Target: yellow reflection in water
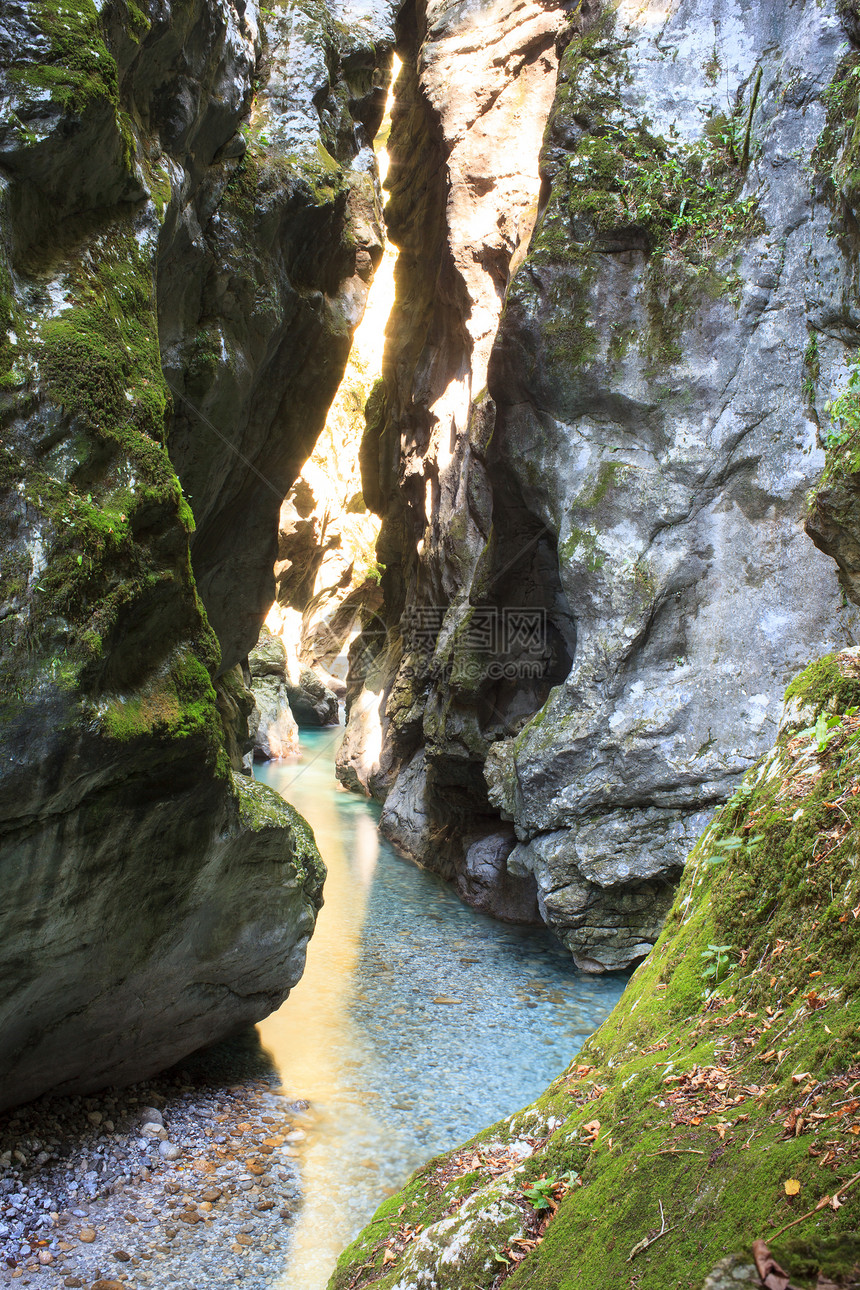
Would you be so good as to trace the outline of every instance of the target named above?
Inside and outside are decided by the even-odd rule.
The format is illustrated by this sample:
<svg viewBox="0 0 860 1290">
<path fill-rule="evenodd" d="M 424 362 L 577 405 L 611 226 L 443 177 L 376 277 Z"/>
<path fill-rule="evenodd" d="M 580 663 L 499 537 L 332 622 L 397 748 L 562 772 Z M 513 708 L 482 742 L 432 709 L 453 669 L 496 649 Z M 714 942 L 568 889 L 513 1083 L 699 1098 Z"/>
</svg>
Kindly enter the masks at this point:
<svg viewBox="0 0 860 1290">
<path fill-rule="evenodd" d="M 298 1145 L 303 1203 L 291 1237 L 288 1264 L 279 1286 L 284 1290 L 314 1290 L 324 1287 L 339 1254 L 366 1216 L 352 1213 L 343 1200 L 366 1190 L 367 1169 L 373 1169 L 383 1131 L 367 1105 L 367 1094 L 359 1088 L 349 1090 L 349 1056 L 361 1041 L 350 1012 L 369 889 L 375 872 L 379 845 L 374 819 L 365 815 L 356 819 L 350 854 L 345 854 L 329 782 L 324 788 L 314 767 L 302 762 L 273 769 L 267 781 L 285 794 L 310 821 L 328 868 L 324 902 L 309 949 L 306 972 L 281 1009 L 258 1026 L 262 1042 L 274 1059 L 288 1097 L 309 1099 L 313 1107 L 303 1125 L 308 1136 Z M 330 757 L 323 757 L 323 765 L 330 772 Z"/>
</svg>

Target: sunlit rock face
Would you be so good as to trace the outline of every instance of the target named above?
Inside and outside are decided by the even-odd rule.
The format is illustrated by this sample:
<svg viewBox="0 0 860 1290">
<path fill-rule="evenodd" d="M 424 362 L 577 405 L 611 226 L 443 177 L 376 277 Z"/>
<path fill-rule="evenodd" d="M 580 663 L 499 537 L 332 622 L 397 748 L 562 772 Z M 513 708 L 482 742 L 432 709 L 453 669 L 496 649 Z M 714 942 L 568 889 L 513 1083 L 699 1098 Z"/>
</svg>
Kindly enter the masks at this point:
<svg viewBox="0 0 860 1290">
<path fill-rule="evenodd" d="M 252 717 L 254 744 L 254 759 L 262 761 L 290 757 L 298 752 L 298 726 L 289 702 L 286 652 L 280 639 L 272 635 L 264 626 L 257 644 L 248 657 L 250 684 L 255 702 L 255 711 Z"/>
<path fill-rule="evenodd" d="M 365 723 L 375 694 L 379 750 L 369 765 L 356 736 L 346 742 L 344 773 L 394 804 L 382 818 L 413 855 L 453 877 L 464 870 L 470 823 L 499 814 L 517 833 L 507 872 L 536 878 L 541 914 L 586 969 L 620 967 L 645 954 L 657 934 L 690 843 L 713 807 L 772 740 L 784 683 L 807 659 L 854 639 L 858 617 L 840 593 L 835 568 L 803 532 L 808 492 L 822 471 L 827 399 L 844 383 L 847 359 L 858 344 L 853 200 L 844 132 L 838 128 L 853 45 L 835 6 L 682 2 L 677 4 L 582 5 L 568 28 L 541 158 L 541 209 L 526 260 L 497 289 L 505 305 L 484 385 L 482 345 L 468 327 L 483 316 L 461 264 L 456 147 L 448 160 L 447 113 L 433 98 L 437 27 L 428 19 L 419 80 L 403 87 L 401 163 L 393 169 L 392 228 L 404 247 L 434 247 L 436 274 L 422 275 L 417 252 L 403 255 L 404 305 L 389 349 L 384 401 L 369 425 L 367 457 L 378 485 L 388 631 L 360 642 L 353 678 L 356 720 Z M 546 612 L 543 678 L 514 686 L 493 677 L 475 629 L 482 611 L 522 607 Z M 410 604 L 447 607 L 432 644 L 417 652 Z M 470 97 L 479 53 L 464 73 L 445 61 L 448 98 Z M 489 161 L 478 165 L 466 188 L 492 190 L 495 172 Z M 484 253 L 473 243 L 472 261 L 498 265 L 496 228 Z M 466 388 L 470 411 L 447 417 L 453 389 Z M 528 151 L 501 141 L 494 154 L 505 166 Z M 421 129 L 438 144 L 435 162 L 416 143 Z"/>
<path fill-rule="evenodd" d="M 226 0 L 62 5 L 11 1 L 0 16 L 0 258 L 2 461 L 0 476 L 0 884 L 5 892 L 0 923 L 0 1104 L 20 1101 L 50 1088 L 81 1089 L 142 1077 L 278 1005 L 299 976 L 321 898 L 322 868 L 311 837 L 293 811 L 238 771 L 248 758 L 248 691 L 240 668 L 271 602 L 279 507 L 323 424 L 381 247 L 375 167 L 369 144 L 383 109 L 391 16 L 379 5 L 348 25 L 322 5 L 309 17 Z"/>
<path fill-rule="evenodd" d="M 432 863 L 450 875 L 463 852 L 464 829 L 472 842 L 498 830 L 498 820 L 487 803 L 481 772 L 482 753 L 465 727 L 454 738 L 441 762 L 423 732 L 423 720 L 439 722 L 439 714 L 428 709 L 427 660 L 421 647 L 405 648 L 397 625 L 404 606 L 468 605 L 469 587 L 489 530 L 491 496 L 482 463 L 488 422 L 472 412 L 475 399 L 486 385 L 488 362 L 509 277 L 528 244 L 539 198 L 538 152 L 555 85 L 558 39 L 566 23 L 565 7 L 530 3 L 498 3 L 467 6 L 417 5 L 401 19 L 397 46 L 404 63 L 397 85 L 391 137 L 386 216 L 390 236 L 399 248 L 396 302 L 387 330 L 384 382 L 368 403 L 368 428 L 361 454 L 365 501 L 385 517 L 378 546 L 387 606 L 353 646 L 350 676 L 350 719 L 338 766 L 343 783 L 382 797 L 424 742 L 427 756 L 413 765 L 400 791 L 410 804 L 400 812 L 393 799 L 382 826 L 405 851 L 424 860 L 432 836 Z M 537 701 L 528 685 L 519 701 L 528 712 L 545 697 L 549 687 L 544 681 Z M 536 600 L 544 603 L 545 587 L 535 587 Z M 444 765 L 439 785 L 427 787 Z M 446 803 L 437 810 L 434 795 Z"/>
</svg>

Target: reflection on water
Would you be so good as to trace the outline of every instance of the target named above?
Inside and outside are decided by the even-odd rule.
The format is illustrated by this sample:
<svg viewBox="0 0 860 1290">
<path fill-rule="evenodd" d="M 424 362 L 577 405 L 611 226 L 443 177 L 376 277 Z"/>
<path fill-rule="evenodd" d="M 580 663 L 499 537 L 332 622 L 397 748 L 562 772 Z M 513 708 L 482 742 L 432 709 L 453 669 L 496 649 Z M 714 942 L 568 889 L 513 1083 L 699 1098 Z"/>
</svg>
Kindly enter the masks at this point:
<svg viewBox="0 0 860 1290">
<path fill-rule="evenodd" d="M 590 978 L 577 973 L 564 950 L 545 932 L 507 927 L 464 907 L 446 884 L 399 858 L 377 832 L 378 808 L 335 785 L 332 760 L 343 731 L 336 729 L 302 734 L 303 756 L 298 763 L 271 763 L 256 770 L 259 778 L 277 790 L 310 821 L 328 870 L 325 900 L 310 947 L 305 975 L 282 1008 L 259 1026 L 262 1041 L 275 1060 L 287 1095 L 310 1102 L 300 1162 L 304 1199 L 280 1290 L 316 1290 L 325 1286 L 338 1255 L 388 1193 L 400 1186 L 418 1164 L 532 1100 L 567 1063 L 616 1002 L 626 981 L 622 976 Z"/>
</svg>

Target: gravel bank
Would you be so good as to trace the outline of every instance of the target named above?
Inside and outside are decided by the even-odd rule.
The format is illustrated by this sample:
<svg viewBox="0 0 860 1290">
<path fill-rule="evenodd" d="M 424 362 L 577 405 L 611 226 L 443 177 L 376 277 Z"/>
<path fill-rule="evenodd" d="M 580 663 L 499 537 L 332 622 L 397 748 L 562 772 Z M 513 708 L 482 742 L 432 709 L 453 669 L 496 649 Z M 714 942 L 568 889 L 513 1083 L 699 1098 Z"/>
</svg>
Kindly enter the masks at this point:
<svg viewBox="0 0 860 1290">
<path fill-rule="evenodd" d="M 155 1080 L 89 1097 L 50 1097 L 0 1116 L 0 1286 L 36 1285 L 105 1290 L 199 1290 L 242 1286 L 249 1290 L 266 1290 L 283 1270 L 291 1220 L 298 1206 L 297 1148 L 306 1107 L 284 1097 L 253 1036 L 243 1045 L 224 1045 Z"/>
</svg>

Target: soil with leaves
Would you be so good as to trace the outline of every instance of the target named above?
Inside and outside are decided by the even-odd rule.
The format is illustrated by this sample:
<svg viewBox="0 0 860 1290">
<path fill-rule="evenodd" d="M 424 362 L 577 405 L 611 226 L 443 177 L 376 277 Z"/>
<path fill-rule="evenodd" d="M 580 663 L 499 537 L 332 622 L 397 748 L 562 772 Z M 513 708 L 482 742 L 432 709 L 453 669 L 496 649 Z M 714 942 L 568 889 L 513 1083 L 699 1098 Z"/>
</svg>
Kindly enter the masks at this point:
<svg viewBox="0 0 860 1290">
<path fill-rule="evenodd" d="M 812 664 L 789 689 L 778 742 L 718 814 L 695 848 L 662 936 L 606 1023 L 536 1103 L 418 1171 L 399 1194 L 387 1201 L 339 1262 L 330 1290 L 386 1290 L 607 1289 L 699 1290 L 721 1261 L 742 1258 L 755 1284 L 789 1289 L 860 1286 L 860 999 L 860 650 L 850 650 Z"/>
</svg>

